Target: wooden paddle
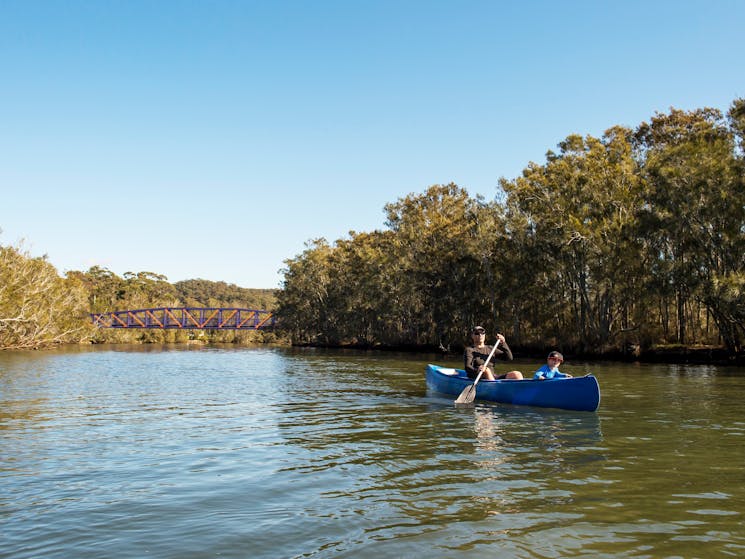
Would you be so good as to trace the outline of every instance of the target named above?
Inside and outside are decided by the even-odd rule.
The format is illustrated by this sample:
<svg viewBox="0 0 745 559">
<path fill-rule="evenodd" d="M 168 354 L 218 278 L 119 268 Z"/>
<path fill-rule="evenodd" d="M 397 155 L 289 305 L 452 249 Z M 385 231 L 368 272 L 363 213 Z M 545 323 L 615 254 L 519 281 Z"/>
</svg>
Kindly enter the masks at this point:
<svg viewBox="0 0 745 559">
<path fill-rule="evenodd" d="M 501 340 L 498 337 L 497 341 L 486 360 L 482 369 L 477 376 L 473 384 L 466 387 L 454 402 L 456 404 L 469 404 L 474 401 L 476 393 L 476 385 L 479 381 L 489 362 L 493 356 Z"/>
</svg>

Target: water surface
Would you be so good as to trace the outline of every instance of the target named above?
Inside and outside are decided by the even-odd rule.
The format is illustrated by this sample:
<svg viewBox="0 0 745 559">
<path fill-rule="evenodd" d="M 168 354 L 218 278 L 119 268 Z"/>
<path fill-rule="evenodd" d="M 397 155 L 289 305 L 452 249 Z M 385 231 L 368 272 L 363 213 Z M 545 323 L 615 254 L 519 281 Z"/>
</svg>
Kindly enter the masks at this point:
<svg viewBox="0 0 745 559">
<path fill-rule="evenodd" d="M 454 408 L 451 398 L 426 393 L 423 370 L 428 361 L 459 367 L 459 358 L 352 351 L 125 346 L 68 349 L 50 352 L 0 352 L 0 557 L 25 558 L 401 558 L 405 557 L 604 558 L 745 557 L 745 446 L 745 370 L 703 366 L 564 363 L 563 369 L 578 374 L 593 372 L 600 381 L 602 397 L 598 412 L 575 412 L 479 403 L 472 408 Z M 540 364 L 523 362 L 518 365 L 525 373 Z"/>
</svg>

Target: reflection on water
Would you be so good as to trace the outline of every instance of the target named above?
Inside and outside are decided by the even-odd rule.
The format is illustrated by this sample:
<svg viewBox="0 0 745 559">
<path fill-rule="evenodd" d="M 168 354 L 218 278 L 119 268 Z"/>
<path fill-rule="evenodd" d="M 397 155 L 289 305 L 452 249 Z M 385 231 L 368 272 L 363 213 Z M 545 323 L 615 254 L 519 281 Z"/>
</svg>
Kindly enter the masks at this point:
<svg viewBox="0 0 745 559">
<path fill-rule="evenodd" d="M 745 371 L 707 367 L 575 364 L 598 377 L 603 395 L 600 409 L 593 413 L 479 403 L 469 408 L 454 407 L 453 400 L 426 393 L 423 367 L 437 357 L 348 351 L 136 346 L 36 353 L 0 353 L 0 529 L 4 535 L 0 557 L 159 557 L 312 557 L 316 558 L 415 557 L 704 557 L 745 555 L 745 475 L 743 467 Z"/>
</svg>

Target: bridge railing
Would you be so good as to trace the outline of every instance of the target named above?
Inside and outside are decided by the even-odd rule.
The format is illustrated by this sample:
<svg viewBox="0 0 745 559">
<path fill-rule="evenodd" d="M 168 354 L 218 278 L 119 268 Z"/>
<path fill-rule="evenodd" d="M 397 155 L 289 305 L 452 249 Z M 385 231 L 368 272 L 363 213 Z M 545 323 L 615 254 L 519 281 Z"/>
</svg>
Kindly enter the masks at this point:
<svg viewBox="0 0 745 559">
<path fill-rule="evenodd" d="M 91 319 L 95 325 L 102 328 L 201 329 L 220 329 L 243 330 L 273 328 L 276 324 L 276 318 L 271 311 L 241 308 L 207 308 L 185 307 L 162 307 L 158 308 L 114 311 L 103 313 L 91 313 Z"/>
</svg>

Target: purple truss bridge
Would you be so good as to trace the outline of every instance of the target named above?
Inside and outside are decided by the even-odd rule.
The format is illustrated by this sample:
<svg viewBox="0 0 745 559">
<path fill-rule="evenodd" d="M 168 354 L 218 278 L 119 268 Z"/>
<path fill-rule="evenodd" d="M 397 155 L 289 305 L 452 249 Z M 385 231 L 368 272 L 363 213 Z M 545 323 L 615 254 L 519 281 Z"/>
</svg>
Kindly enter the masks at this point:
<svg viewBox="0 0 745 559">
<path fill-rule="evenodd" d="M 183 307 L 165 307 L 161 308 L 116 311 L 104 313 L 94 313 L 90 315 L 94 325 L 104 328 L 139 329 L 198 329 L 221 330 L 251 330 L 268 329 L 276 326 L 276 318 L 271 311 L 240 308 L 205 308 Z"/>
</svg>

